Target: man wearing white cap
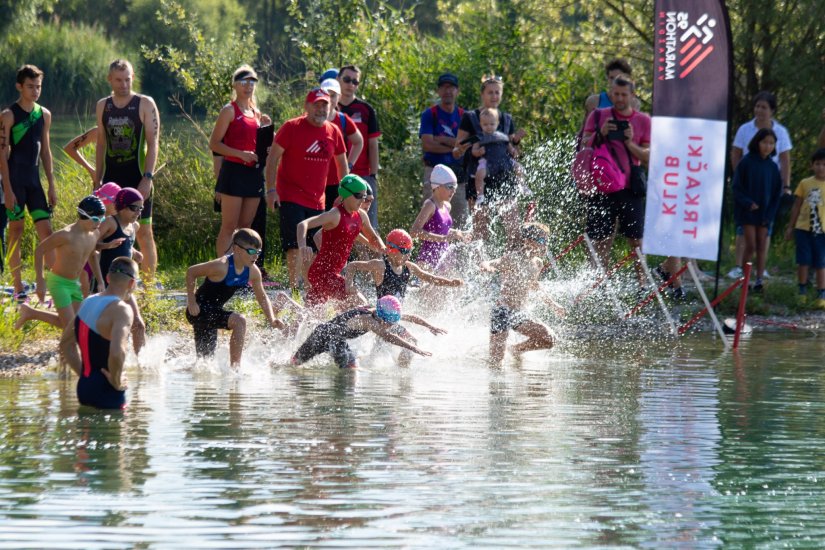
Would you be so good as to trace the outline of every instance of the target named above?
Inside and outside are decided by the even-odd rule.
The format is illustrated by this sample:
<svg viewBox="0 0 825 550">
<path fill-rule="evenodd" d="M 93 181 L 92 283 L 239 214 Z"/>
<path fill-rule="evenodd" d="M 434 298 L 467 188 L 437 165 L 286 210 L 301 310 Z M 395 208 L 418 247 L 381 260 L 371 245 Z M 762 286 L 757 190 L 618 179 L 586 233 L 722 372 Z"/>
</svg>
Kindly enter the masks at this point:
<svg viewBox="0 0 825 550">
<path fill-rule="evenodd" d="M 280 207 L 280 230 L 283 250 L 286 254 L 291 288 L 296 288 L 298 279 L 298 258 L 297 225 L 303 220 L 323 213 L 325 205 L 325 190 L 331 163 L 336 163 L 338 174 L 345 175 L 349 172 L 346 157 L 346 149 L 341 131 L 333 124 L 328 121 L 330 106 L 330 95 L 322 88 L 314 88 L 307 94 L 304 115 L 286 121 L 276 133 L 267 161 L 265 172 L 267 206 L 273 210 L 276 204 Z"/>
<path fill-rule="evenodd" d="M 329 78 L 321 82 L 320 87 L 330 95 L 330 110 L 327 120 L 338 127 L 344 137 L 347 150 L 348 166 L 351 171 L 362 150 L 364 144 L 363 137 L 354 121 L 346 114 L 338 111 L 338 103 L 341 93 L 340 84 L 336 78 Z M 334 206 L 334 202 L 338 196 L 338 185 L 344 175 L 338 173 L 337 164 L 331 163 L 327 181 L 325 196 L 325 209 L 329 210 Z"/>
</svg>

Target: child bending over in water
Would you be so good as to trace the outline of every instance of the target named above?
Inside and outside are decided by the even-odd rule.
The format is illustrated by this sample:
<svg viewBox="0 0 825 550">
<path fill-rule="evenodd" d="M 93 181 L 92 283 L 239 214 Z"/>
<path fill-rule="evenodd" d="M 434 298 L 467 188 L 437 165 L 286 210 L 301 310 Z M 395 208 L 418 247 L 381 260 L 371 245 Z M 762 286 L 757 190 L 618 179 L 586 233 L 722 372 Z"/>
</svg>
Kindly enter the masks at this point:
<svg viewBox="0 0 825 550">
<path fill-rule="evenodd" d="M 417 259 L 425 268 L 435 270 L 448 251 L 450 242 L 460 241 L 464 242 L 469 241 L 471 234 L 452 229 L 453 221 L 451 215 L 451 200 L 457 188 L 457 177 L 449 167 L 439 164 L 433 168 L 430 182 L 432 189 L 432 196 L 423 202 L 422 208 L 413 224 L 411 231 L 413 237 L 423 241 Z"/>
<path fill-rule="evenodd" d="M 357 359 L 346 340 L 357 338 L 371 332 L 390 343 L 423 356 L 430 356 L 432 353 L 419 349 L 415 343 L 409 340 L 409 333 L 404 332 L 405 336 L 398 334 L 398 321 L 403 320 L 426 326 L 434 334 L 442 334 L 447 332 L 431 325 L 420 317 L 401 314 L 401 304 L 398 299 L 392 296 L 384 296 L 378 300 L 376 308 L 360 307 L 346 311 L 331 320 L 316 327 L 292 358 L 292 364 L 300 365 L 323 353 L 328 353 L 332 356 L 339 368 L 357 368 Z"/>
<path fill-rule="evenodd" d="M 270 326 L 281 329 L 286 326 L 275 317 L 272 305 L 263 288 L 261 273 L 254 261 L 261 252 L 261 238 L 253 229 L 241 228 L 233 233 L 229 250 L 225 256 L 211 261 L 191 266 L 186 273 L 187 299 L 186 318 L 193 326 L 197 356 L 213 356 L 216 345 L 218 329 L 230 330 L 230 363 L 233 368 L 239 367 L 242 354 L 247 321 L 243 315 L 224 309 L 224 305 L 236 292 L 250 284 Z M 289 307 L 301 308 L 282 293 L 278 293 L 275 302 L 278 309 Z M 197 279 L 203 277 L 204 281 L 195 292 L 195 286 Z"/>
<path fill-rule="evenodd" d="M 501 290 L 499 297 L 491 312 L 490 343 L 491 362 L 496 366 L 501 365 L 504 357 L 507 339 L 510 329 L 527 336 L 526 340 L 512 347 L 513 354 L 518 356 L 527 351 L 553 348 L 555 339 L 548 327 L 537 321 L 531 320 L 523 310 L 528 299 L 534 300 L 544 262 L 549 234 L 549 228 L 543 224 L 532 222 L 521 225 L 520 231 L 520 243 L 501 257 L 481 264 L 481 270 L 499 273 Z M 565 310 L 547 295 L 542 299 L 560 316 L 565 316 Z"/>
<path fill-rule="evenodd" d="M 463 284 L 462 279 L 453 279 L 437 276 L 424 270 L 409 259 L 413 244 L 412 239 L 408 233 L 402 229 L 394 229 L 387 236 L 387 255 L 382 259 L 350 262 L 345 269 L 345 276 L 347 293 L 351 295 L 357 293 L 354 286 L 355 272 L 365 272 L 371 274 L 376 287 L 376 296 L 394 296 L 403 300 L 411 276 L 416 276 L 421 280 L 435 285 L 456 287 Z"/>
</svg>

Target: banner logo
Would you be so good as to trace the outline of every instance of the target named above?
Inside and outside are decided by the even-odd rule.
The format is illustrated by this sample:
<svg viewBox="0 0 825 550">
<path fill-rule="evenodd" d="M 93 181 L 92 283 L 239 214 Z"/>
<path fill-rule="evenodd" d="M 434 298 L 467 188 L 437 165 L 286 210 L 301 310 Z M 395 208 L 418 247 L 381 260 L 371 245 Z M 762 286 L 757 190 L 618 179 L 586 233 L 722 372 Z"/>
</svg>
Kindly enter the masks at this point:
<svg viewBox="0 0 825 550">
<path fill-rule="evenodd" d="M 659 80 L 671 80 L 675 78 L 684 79 L 715 51 L 713 30 L 716 25 L 716 20 L 710 17 L 707 13 L 703 13 L 691 24 L 691 13 L 683 11 L 663 11 L 658 13 L 657 24 L 657 74 Z"/>
</svg>

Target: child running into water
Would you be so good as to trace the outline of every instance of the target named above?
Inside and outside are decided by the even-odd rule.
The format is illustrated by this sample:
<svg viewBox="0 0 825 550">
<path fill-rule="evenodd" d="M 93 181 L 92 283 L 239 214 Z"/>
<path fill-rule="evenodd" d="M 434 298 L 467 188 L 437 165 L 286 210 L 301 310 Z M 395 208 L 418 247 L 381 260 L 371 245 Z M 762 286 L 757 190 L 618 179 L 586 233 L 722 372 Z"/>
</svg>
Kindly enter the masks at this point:
<svg viewBox="0 0 825 550">
<path fill-rule="evenodd" d="M 394 296 L 400 300 L 404 298 L 411 276 L 416 276 L 421 280 L 435 285 L 456 287 L 463 284 L 462 279 L 453 279 L 437 276 L 424 270 L 409 259 L 413 244 L 412 239 L 408 233 L 402 229 L 395 229 L 387 235 L 387 254 L 381 259 L 351 262 L 346 266 L 345 273 L 347 294 L 355 294 L 354 277 L 357 272 L 365 272 L 371 274 L 376 287 L 376 296 Z"/>
<path fill-rule="evenodd" d="M 381 239 L 375 232 L 370 223 L 367 213 L 359 208 L 366 197 L 367 182 L 357 175 L 350 174 L 341 179 L 338 192 L 343 201 L 339 205 L 322 214 L 306 219 L 297 225 L 297 238 L 299 249 L 305 261 L 311 257 L 311 251 L 306 244 L 307 230 L 321 226 L 323 231 L 322 246 L 307 272 L 307 280 L 311 286 L 306 296 L 307 305 L 316 306 L 331 300 L 342 302 L 347 301 L 346 284 L 344 278 L 340 274 L 347 262 L 353 245 L 358 235 L 363 233 L 374 247 L 383 251 L 385 247 Z M 364 299 L 356 297 L 360 304 Z"/>
<path fill-rule="evenodd" d="M 427 269 L 436 270 L 439 264 L 446 254 L 451 242 L 469 240 L 471 234 L 452 229 L 453 221 L 451 215 L 451 200 L 457 188 L 457 178 L 454 172 L 447 166 L 438 163 L 433 169 L 430 180 L 432 191 L 432 196 L 423 202 L 422 208 L 413 224 L 411 231 L 413 237 L 424 241 L 419 251 L 417 260 Z"/>
<path fill-rule="evenodd" d="M 239 368 L 241 359 L 246 331 L 246 320 L 243 315 L 224 309 L 224 305 L 240 290 L 249 284 L 270 326 L 281 329 L 286 326 L 275 317 L 272 305 L 264 290 L 260 271 L 254 262 L 260 253 L 261 237 L 253 230 L 242 227 L 233 233 L 229 250 L 224 257 L 189 267 L 186 276 L 187 298 L 186 318 L 193 326 L 197 356 L 213 356 L 216 346 L 218 328 L 232 331 L 229 344 L 231 368 Z M 279 310 L 291 306 L 300 307 L 289 299 L 284 293 L 277 293 L 276 306 Z M 204 281 L 195 292 L 195 286 L 197 279 L 203 277 Z"/>
<path fill-rule="evenodd" d="M 84 298 L 91 294 L 101 291 L 105 288 L 106 284 L 102 272 L 100 271 L 99 252 L 96 250 L 91 258 L 85 265 L 80 277 L 81 288 Z M 105 224 L 108 219 L 116 213 L 115 200 L 117 194 L 121 189 L 119 185 L 113 182 L 108 182 L 93 192 L 102 201 L 105 207 L 105 214 L 107 218 L 101 225 Z M 116 246 L 120 243 L 110 243 L 110 246 Z M 70 147 L 68 143 L 66 147 Z"/>
<path fill-rule="evenodd" d="M 139 218 L 143 209 L 143 197 L 137 189 L 125 188 L 116 193 L 114 203 L 116 214 L 108 218 L 101 226 L 99 230 L 100 237 L 99 252 L 100 269 L 104 280 L 114 259 L 118 257 L 129 257 L 140 263 L 142 259 L 141 253 L 133 247 L 139 227 Z"/>
<path fill-rule="evenodd" d="M 795 237 L 796 245 L 796 257 L 799 293 L 802 300 L 806 300 L 809 271 L 812 266 L 816 273 L 817 297 L 815 305 L 818 309 L 825 309 L 825 149 L 818 149 L 811 157 L 814 176 L 801 180 L 794 193 L 795 200 L 785 237 L 788 241 Z"/>
<path fill-rule="evenodd" d="M 745 245 L 743 264 L 748 262 L 756 252 L 756 280 L 753 288 L 754 292 L 761 292 L 763 288 L 762 275 L 765 269 L 766 257 L 765 242 L 779 207 L 781 198 L 782 186 L 779 169 L 771 158 L 776 154 L 776 135 L 771 128 L 763 128 L 756 133 L 748 145 L 748 153 L 737 166 L 734 174 L 733 187 L 735 202 L 735 218 L 737 225 L 742 226 L 744 231 Z"/>
<path fill-rule="evenodd" d="M 323 353 L 330 353 L 339 368 L 357 368 L 357 359 L 346 340 L 357 338 L 371 332 L 390 343 L 423 356 L 430 356 L 431 353 L 420 349 L 413 343 L 396 333 L 397 324 L 401 319 L 427 327 L 434 334 L 442 334 L 447 332 L 433 326 L 420 317 L 401 314 L 401 304 L 398 299 L 392 296 L 385 296 L 378 299 L 376 308 L 359 307 L 342 313 L 330 321 L 317 326 L 293 356 L 291 361 L 295 365 L 300 365 Z"/>
<path fill-rule="evenodd" d="M 64 329 L 73 320 L 83 298 L 79 278 L 84 266 L 94 251 L 98 238 L 97 229 L 105 217 L 105 207 L 98 197 L 87 196 L 77 205 L 78 221 L 54 233 L 42 241 L 35 250 L 36 293 L 41 303 L 45 303 L 45 293 L 47 287 L 53 299 L 56 312 L 37 310 L 25 304 L 20 305 L 20 315 L 14 327 L 19 329 L 29 320 L 38 320 Z M 54 250 L 56 258 L 49 272 L 44 277 L 43 272 L 44 255 Z"/>
<path fill-rule="evenodd" d="M 523 310 L 528 299 L 535 301 L 539 278 L 543 268 L 549 234 L 549 229 L 543 224 L 532 222 L 521 225 L 520 231 L 520 242 L 511 250 L 498 259 L 482 263 L 480 267 L 485 271 L 498 273 L 500 277 L 500 294 L 496 303 L 491 312 L 490 345 L 491 362 L 497 366 L 501 365 L 505 354 L 507 338 L 511 329 L 526 336 L 528 339 L 510 348 L 514 355 L 518 356 L 528 351 L 553 348 L 555 339 L 548 327 L 541 323 L 530 319 Z M 565 310 L 547 295 L 542 299 L 560 316 L 565 315 Z"/>
</svg>

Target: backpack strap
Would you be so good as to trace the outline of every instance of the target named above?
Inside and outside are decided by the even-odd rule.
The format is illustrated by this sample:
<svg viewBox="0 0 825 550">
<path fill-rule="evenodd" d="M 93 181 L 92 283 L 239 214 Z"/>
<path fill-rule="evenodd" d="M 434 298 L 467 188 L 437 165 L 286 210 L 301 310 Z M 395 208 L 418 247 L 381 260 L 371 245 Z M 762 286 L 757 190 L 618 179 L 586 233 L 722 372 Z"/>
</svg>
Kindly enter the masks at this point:
<svg viewBox="0 0 825 550">
<path fill-rule="evenodd" d="M 346 117 L 344 113 L 343 112 L 339 112 L 339 118 L 343 136 L 346 138 Z"/>
</svg>

